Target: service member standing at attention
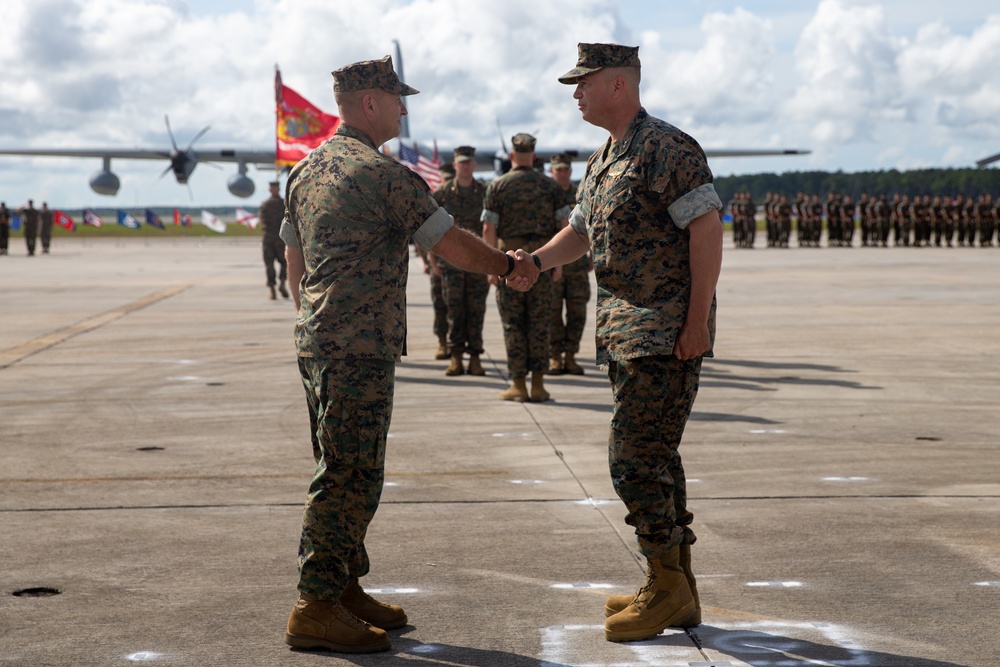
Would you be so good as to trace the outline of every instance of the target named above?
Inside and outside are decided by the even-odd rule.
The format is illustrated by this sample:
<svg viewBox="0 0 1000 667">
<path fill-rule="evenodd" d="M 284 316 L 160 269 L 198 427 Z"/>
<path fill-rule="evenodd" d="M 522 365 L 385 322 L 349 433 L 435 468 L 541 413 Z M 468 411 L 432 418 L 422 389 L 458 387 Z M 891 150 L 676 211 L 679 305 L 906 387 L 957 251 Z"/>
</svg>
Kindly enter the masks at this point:
<svg viewBox="0 0 1000 667">
<path fill-rule="evenodd" d="M 285 214 L 285 205 L 280 196 L 279 181 L 269 182 L 270 197 L 260 204 L 258 215 L 262 230 L 262 248 L 270 299 L 276 299 L 276 279 L 280 279 L 278 289 L 284 298 L 289 298 L 289 293 L 286 288 L 287 272 L 284 243 L 279 235 L 281 224 Z M 280 267 L 280 273 L 276 272 L 274 265 L 276 261 Z"/>
<path fill-rule="evenodd" d="M 34 256 L 38 234 L 39 216 L 39 210 L 34 208 L 33 201 L 29 199 L 26 207 L 22 207 L 19 211 L 22 221 L 22 227 L 28 256 Z"/>
<path fill-rule="evenodd" d="M 591 294 L 589 272 L 593 270 L 593 262 L 588 255 L 563 267 L 561 279 L 554 282 L 553 315 L 551 333 L 549 374 L 554 375 L 568 374 L 583 375 L 584 371 L 575 360 L 586 323 L 586 310 Z M 551 157 L 551 175 L 564 193 L 566 205 L 571 209 L 575 206 L 577 188 L 571 181 L 572 169 L 571 160 L 562 153 Z M 562 315 L 565 303 L 565 321 Z"/>
<path fill-rule="evenodd" d="M 405 301 L 410 239 L 464 270 L 493 272 L 526 289 L 539 275 L 531 259 L 520 261 L 484 244 L 478 237 L 454 226 L 450 215 L 434 201 L 423 179 L 377 149 L 400 133 L 400 118 L 407 113 L 401 96 L 418 92 L 398 80 L 388 56 L 382 59 L 351 64 L 333 72 L 335 95 L 342 121 L 336 135 L 292 168 L 286 189 L 286 223 L 296 242 L 286 247 L 293 277 L 301 275 L 300 304 L 295 330 L 299 368 L 306 394 L 316 466 L 304 513 L 299 552 L 299 599 L 288 620 L 285 642 L 294 647 L 327 649 L 338 652 L 363 653 L 388 650 L 391 644 L 385 630 L 405 626 L 408 617 L 400 607 L 383 603 L 366 595 L 358 580 L 370 571 L 364 536 L 378 506 L 383 484 L 385 449 L 392 408 L 395 364 L 405 351 Z"/>
<path fill-rule="evenodd" d="M 42 247 L 42 254 L 49 254 L 50 250 L 54 220 L 53 212 L 48 207 L 47 202 L 43 202 L 39 214 L 39 235 Z"/>
<path fill-rule="evenodd" d="M 483 214 L 483 238 L 487 244 L 505 250 L 523 249 L 529 252 L 544 244 L 566 225 L 570 209 L 565 203 L 565 195 L 555 182 L 533 167 L 535 155 L 535 138 L 521 132 L 512 138 L 511 170 L 491 181 L 486 190 Z M 548 367 L 553 293 L 552 276 L 545 272 L 529 292 L 523 293 L 502 284 L 497 285 L 497 301 L 503 327 L 505 344 L 512 386 L 500 394 L 501 400 L 542 402 L 551 398 L 544 387 L 544 374 Z M 525 381 L 529 371 L 533 375 L 530 394 Z"/>
<path fill-rule="evenodd" d="M 9 232 L 11 217 L 10 211 L 6 206 L 5 202 L 0 202 L 0 255 L 8 255 Z"/>
<path fill-rule="evenodd" d="M 569 227 L 535 254 L 542 270 L 573 261 L 591 249 L 599 291 L 596 324 L 598 364 L 607 365 L 615 399 L 608 441 L 611 479 L 628 512 L 625 522 L 635 527 L 640 551 L 648 558 L 648 581 L 634 596 L 611 596 L 606 603 L 605 637 L 613 642 L 652 638 L 668 627 L 691 627 L 701 622 L 701 611 L 691 567 L 692 515 L 687 506 L 684 471 L 678 449 L 698 388 L 702 358 L 712 354 L 715 325 L 715 291 L 721 267 L 723 233 L 718 211 L 722 208 L 703 150 L 695 140 L 672 125 L 648 115 L 639 101 L 640 65 L 637 47 L 580 43 L 578 65 L 558 80 L 576 87 L 574 95 L 584 120 L 610 131 L 608 142 L 590 157 Z"/>
<path fill-rule="evenodd" d="M 441 275 L 443 295 L 447 310 L 447 345 L 451 362 L 445 373 L 450 377 L 464 374 L 463 355 L 469 353 L 468 374 L 476 376 L 485 376 L 480 357 L 483 352 L 483 326 L 489 283 L 485 275 L 464 271 L 456 268 L 431 253 L 433 269 Z M 453 218 L 457 226 L 477 235 L 480 231 L 485 185 L 472 176 L 477 165 L 474 146 L 461 146 L 455 149 L 454 165 L 455 177 L 446 181 L 433 194 L 435 199 Z"/>
</svg>

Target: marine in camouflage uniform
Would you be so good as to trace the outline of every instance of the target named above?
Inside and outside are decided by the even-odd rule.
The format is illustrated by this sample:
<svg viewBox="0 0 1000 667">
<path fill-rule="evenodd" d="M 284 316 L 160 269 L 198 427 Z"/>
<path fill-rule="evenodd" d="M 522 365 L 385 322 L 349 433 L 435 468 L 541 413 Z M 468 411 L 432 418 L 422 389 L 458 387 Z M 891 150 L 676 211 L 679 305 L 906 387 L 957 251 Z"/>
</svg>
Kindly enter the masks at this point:
<svg viewBox="0 0 1000 667">
<path fill-rule="evenodd" d="M 26 245 L 28 256 L 34 256 L 37 240 L 39 220 L 39 210 L 34 207 L 33 200 L 29 199 L 26 207 L 22 207 L 19 211 L 22 221 L 22 228 Z"/>
<path fill-rule="evenodd" d="M 522 249 L 529 252 L 542 246 L 565 224 L 570 211 L 561 188 L 555 182 L 533 167 L 535 140 L 531 135 L 521 133 L 513 136 L 511 157 L 513 169 L 490 182 L 486 189 L 482 217 L 484 239 L 502 250 Z M 544 272 L 530 292 L 522 293 L 502 284 L 497 286 L 497 301 L 503 327 L 508 369 L 513 385 L 499 395 L 502 400 L 542 402 L 551 398 L 544 388 L 543 374 L 548 367 L 553 294 L 552 276 Z M 532 372 L 532 385 L 530 393 L 526 386 L 526 376 Z"/>
<path fill-rule="evenodd" d="M 285 258 L 285 245 L 279 235 L 281 224 L 285 214 L 285 207 L 279 193 L 279 181 L 271 181 L 269 185 L 271 196 L 259 205 L 258 216 L 262 231 L 262 250 L 270 299 L 276 299 L 276 280 L 280 279 L 279 291 L 284 298 L 289 298 L 289 293 L 286 288 L 287 272 L 287 264 Z M 280 266 L 280 274 L 275 269 L 275 262 Z"/>
<path fill-rule="evenodd" d="M 486 375 L 479 358 L 483 351 L 483 327 L 489 283 L 485 275 L 460 270 L 437 258 L 432 253 L 434 274 L 440 273 L 443 298 L 446 304 L 447 346 L 451 363 L 445 374 L 452 376 L 460 375 L 466 372 L 462 364 L 464 354 L 470 354 L 468 374 L 479 376 Z M 455 149 L 454 169 L 468 172 L 447 181 L 433 193 L 435 200 L 452 215 L 457 226 L 478 235 L 481 231 L 481 218 L 485 185 L 471 176 L 476 164 L 474 147 L 461 146 Z"/>
<path fill-rule="evenodd" d="M 578 65 L 559 80 L 577 86 L 574 94 L 585 120 L 608 130 L 612 136 L 589 160 L 569 227 L 536 254 L 542 270 L 574 259 L 591 249 L 598 286 L 596 331 L 598 364 L 607 365 L 614 396 L 609 443 L 609 461 L 613 485 L 629 511 L 625 521 L 635 527 L 639 547 L 649 563 L 648 583 L 633 596 L 613 596 L 606 601 L 605 636 L 614 642 L 651 638 L 669 626 L 688 627 L 700 623 L 701 613 L 690 563 L 690 545 L 696 541 L 686 495 L 685 474 L 678 448 L 697 392 L 703 356 L 711 356 L 715 327 L 715 289 L 722 260 L 721 204 L 703 151 L 695 140 L 672 125 L 648 115 L 640 104 L 638 47 L 580 43 Z"/>
<path fill-rule="evenodd" d="M 586 312 L 591 293 L 589 272 L 594 269 L 589 255 L 563 266 L 561 278 L 553 283 L 553 312 L 550 336 L 550 360 L 548 373 L 554 375 L 564 374 L 583 375 L 585 370 L 575 360 L 586 324 Z M 566 205 L 571 209 L 575 206 L 577 187 L 570 180 L 572 172 L 571 160 L 565 155 L 557 154 L 551 158 L 551 170 L 553 178 L 564 192 Z M 565 303 L 565 321 L 563 316 Z"/>
<path fill-rule="evenodd" d="M 433 200 L 423 179 L 377 149 L 399 133 L 401 115 L 406 113 L 400 96 L 418 92 L 398 81 L 388 55 L 383 59 L 352 64 L 334 72 L 334 88 L 342 120 L 336 135 L 292 168 L 286 190 L 287 212 L 281 235 L 289 240 L 290 265 L 302 267 L 301 304 L 294 330 L 300 371 L 306 394 L 316 469 L 305 506 L 299 551 L 299 600 L 289 618 L 284 641 L 293 646 L 356 653 L 386 650 L 391 646 L 384 629 L 404 626 L 408 619 L 401 608 L 379 602 L 366 595 L 357 580 L 370 570 L 364 536 L 378 506 L 383 483 L 385 450 L 393 400 L 395 364 L 405 352 L 405 301 L 410 240 L 467 269 L 489 270 L 517 279 L 532 273 L 516 267 L 525 265 L 488 247 L 474 236 L 454 227 L 451 216 Z"/>
<path fill-rule="evenodd" d="M 41 242 L 43 254 L 48 254 L 50 250 L 54 221 L 53 211 L 48 208 L 47 202 L 43 202 L 42 207 L 39 212 L 39 237 Z"/>
</svg>

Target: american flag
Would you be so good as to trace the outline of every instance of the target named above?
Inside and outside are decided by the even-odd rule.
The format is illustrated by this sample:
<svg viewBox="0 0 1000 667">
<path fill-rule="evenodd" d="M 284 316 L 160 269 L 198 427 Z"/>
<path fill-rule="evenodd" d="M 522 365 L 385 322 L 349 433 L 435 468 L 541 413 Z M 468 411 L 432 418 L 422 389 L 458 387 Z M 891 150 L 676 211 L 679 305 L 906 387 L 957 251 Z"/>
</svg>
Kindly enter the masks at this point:
<svg viewBox="0 0 1000 667">
<path fill-rule="evenodd" d="M 404 145 L 400 144 L 400 149 L 398 161 L 422 177 L 433 192 L 442 184 L 442 180 L 439 170 L 441 164 L 439 159 L 432 160 L 423 156 L 414 148 L 410 148 Z"/>
</svg>

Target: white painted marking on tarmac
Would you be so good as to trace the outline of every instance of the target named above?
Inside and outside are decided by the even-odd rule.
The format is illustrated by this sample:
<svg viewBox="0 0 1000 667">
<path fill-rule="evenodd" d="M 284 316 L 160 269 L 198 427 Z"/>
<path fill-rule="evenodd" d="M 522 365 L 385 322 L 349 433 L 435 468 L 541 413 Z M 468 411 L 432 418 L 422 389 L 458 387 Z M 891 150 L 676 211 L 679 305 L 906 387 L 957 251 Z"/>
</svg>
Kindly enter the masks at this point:
<svg viewBox="0 0 1000 667">
<path fill-rule="evenodd" d="M 606 499 L 600 499 L 588 498 L 582 500 L 574 501 L 575 504 L 584 505 L 597 506 L 611 504 L 617 502 L 612 500 Z"/>
<path fill-rule="evenodd" d="M 420 589 L 414 588 L 372 588 L 365 591 L 370 594 L 411 594 L 418 593 Z"/>
<path fill-rule="evenodd" d="M 1000 587 L 1000 581 L 984 581 L 982 582 L 977 582 L 973 585 L 979 586 L 986 587 Z"/>
<path fill-rule="evenodd" d="M 153 652 L 144 651 L 131 654 L 126 656 L 127 660 L 136 662 L 143 661 L 151 661 L 165 656 L 161 654 Z"/>
<path fill-rule="evenodd" d="M 412 647 L 409 651 L 411 652 L 423 654 L 435 652 L 440 650 L 439 646 L 431 644 L 423 644 Z"/>
<path fill-rule="evenodd" d="M 782 434 L 786 432 L 785 430 L 781 429 L 753 429 L 748 432 L 754 434 Z"/>
<path fill-rule="evenodd" d="M 384 486 L 389 487 L 394 487 L 399 486 L 399 483 L 395 482 L 384 482 Z"/>
<path fill-rule="evenodd" d="M 610 584 L 600 583 L 558 583 L 550 586 L 551 588 L 560 589 L 610 589 L 615 587 Z"/>
<path fill-rule="evenodd" d="M 169 381 L 179 381 L 186 382 L 197 381 L 201 381 L 205 378 L 198 376 L 174 376 L 165 378 Z"/>
<path fill-rule="evenodd" d="M 530 437 L 535 434 L 528 432 L 521 432 L 519 433 L 493 433 L 491 437 L 496 437 L 500 438 L 505 437 Z"/>
<path fill-rule="evenodd" d="M 823 481 L 844 482 L 848 482 L 867 481 L 871 478 L 856 476 L 833 476 L 831 477 L 826 477 L 822 478 Z"/>
<path fill-rule="evenodd" d="M 801 582 L 791 581 L 777 581 L 773 582 L 747 582 L 745 586 L 754 587 L 762 587 L 785 588 L 796 588 L 804 586 Z"/>
<path fill-rule="evenodd" d="M 543 484 L 544 482 L 541 480 L 510 480 L 510 483 L 514 484 L 525 485 Z"/>
</svg>

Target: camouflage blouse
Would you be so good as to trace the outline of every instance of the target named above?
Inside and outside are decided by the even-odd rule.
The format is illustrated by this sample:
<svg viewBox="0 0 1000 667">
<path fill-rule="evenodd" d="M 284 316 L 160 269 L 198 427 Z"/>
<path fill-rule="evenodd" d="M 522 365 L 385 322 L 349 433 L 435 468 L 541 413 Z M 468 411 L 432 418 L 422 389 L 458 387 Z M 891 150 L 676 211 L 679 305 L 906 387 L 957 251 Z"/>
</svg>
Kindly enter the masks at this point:
<svg viewBox="0 0 1000 667">
<path fill-rule="evenodd" d="M 455 224 L 461 228 L 481 236 L 482 226 L 480 220 L 483 207 L 483 199 L 486 186 L 478 180 L 474 179 L 469 187 L 463 187 L 458 184 L 457 179 L 450 179 L 436 190 L 433 194 L 434 199 L 453 216 Z"/>
<path fill-rule="evenodd" d="M 527 237 L 539 240 L 549 240 L 557 231 L 558 221 L 568 218 L 570 208 L 566 206 L 564 193 L 555 181 L 530 167 L 516 167 L 507 173 L 492 180 L 486 188 L 482 220 L 495 225 L 497 237 L 503 239 Z"/>
<path fill-rule="evenodd" d="M 575 231 L 590 238 L 598 287 L 596 326 L 597 364 L 646 356 L 669 355 L 686 316 L 691 286 L 688 223 L 711 210 L 722 208 L 704 152 L 692 137 L 641 109 L 619 142 L 611 139 L 590 157 L 570 222 Z M 713 297 L 709 326 L 713 341 L 715 329 L 715 301 Z"/>
<path fill-rule="evenodd" d="M 369 136 L 342 124 L 335 136 L 298 163 L 291 172 L 287 187 L 287 222 L 292 226 L 306 266 L 302 286 L 302 303 L 294 329 L 299 356 L 323 359 L 360 358 L 397 361 L 403 352 L 405 339 L 405 295 L 411 238 L 428 250 L 453 226 L 451 217 L 434 201 L 422 179 L 402 165 L 378 151 Z"/>
</svg>

